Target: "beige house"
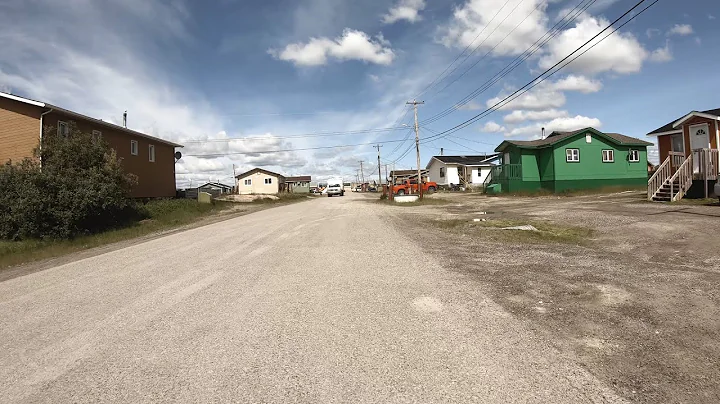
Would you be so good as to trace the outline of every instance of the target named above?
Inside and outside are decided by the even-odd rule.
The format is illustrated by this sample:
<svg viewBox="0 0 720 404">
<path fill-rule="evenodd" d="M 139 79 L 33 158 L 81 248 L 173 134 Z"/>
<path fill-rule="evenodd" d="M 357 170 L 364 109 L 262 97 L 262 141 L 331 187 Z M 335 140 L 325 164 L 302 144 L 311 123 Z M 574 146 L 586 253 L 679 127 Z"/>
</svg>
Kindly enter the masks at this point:
<svg viewBox="0 0 720 404">
<path fill-rule="evenodd" d="M 285 181 L 285 177 L 279 174 L 259 168 L 254 169 L 236 176 L 237 189 L 239 194 L 277 194 L 284 187 Z"/>
</svg>

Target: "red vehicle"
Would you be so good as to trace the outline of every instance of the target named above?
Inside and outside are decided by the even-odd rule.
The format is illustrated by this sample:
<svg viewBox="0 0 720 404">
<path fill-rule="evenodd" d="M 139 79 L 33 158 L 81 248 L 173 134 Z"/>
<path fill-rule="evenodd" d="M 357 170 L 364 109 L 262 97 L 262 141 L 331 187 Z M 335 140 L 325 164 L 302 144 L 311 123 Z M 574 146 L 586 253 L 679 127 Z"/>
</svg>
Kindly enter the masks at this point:
<svg viewBox="0 0 720 404">
<path fill-rule="evenodd" d="M 399 195 L 403 195 L 412 193 L 417 194 L 418 190 L 417 181 L 410 181 L 406 180 L 403 184 L 393 186 L 393 194 Z M 434 193 L 437 189 L 437 182 L 423 182 L 422 189 L 424 193 Z"/>
</svg>

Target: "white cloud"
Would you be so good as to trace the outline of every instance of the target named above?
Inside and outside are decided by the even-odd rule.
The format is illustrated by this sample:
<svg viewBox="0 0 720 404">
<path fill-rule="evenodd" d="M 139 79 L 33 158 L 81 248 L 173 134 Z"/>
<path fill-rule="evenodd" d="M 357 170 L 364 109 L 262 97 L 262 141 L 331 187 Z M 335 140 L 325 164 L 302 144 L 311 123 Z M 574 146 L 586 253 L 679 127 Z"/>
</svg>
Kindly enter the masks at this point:
<svg viewBox="0 0 720 404">
<path fill-rule="evenodd" d="M 657 49 L 653 51 L 650 55 L 649 60 L 653 62 L 660 63 L 667 62 L 673 60 L 673 56 L 670 49 L 669 45 L 669 41 L 667 41 L 665 46 Z"/>
<path fill-rule="evenodd" d="M 565 117 L 557 118 L 547 122 L 534 124 L 515 128 L 505 134 L 505 136 L 509 137 L 525 135 L 533 135 L 539 137 L 543 127 L 547 135 L 555 131 L 571 131 L 588 127 L 599 128 L 603 125 L 599 119 L 577 115 L 574 117 Z"/>
<path fill-rule="evenodd" d="M 381 35 L 373 39 L 364 32 L 350 29 L 345 29 L 340 37 L 332 39 L 322 37 L 318 38 L 312 38 L 306 43 L 298 43 L 290 44 L 281 50 L 271 49 L 267 52 L 280 60 L 289 61 L 298 66 L 317 66 L 327 64 L 329 58 L 333 58 L 339 61 L 356 60 L 383 65 L 391 64 L 395 57 L 393 50 L 388 47 L 388 43 Z"/>
<path fill-rule="evenodd" d="M 498 45 L 492 52 L 497 55 L 517 55 L 523 52 L 546 32 L 547 17 L 545 11 L 547 4 L 545 0 L 529 0 L 517 2 L 513 2 L 514 7 L 504 0 L 467 0 L 464 5 L 455 9 L 452 17 L 448 25 L 440 28 L 440 42 L 447 47 L 453 47 L 464 48 L 469 45 L 478 46 L 482 50 L 489 50 Z"/>
<path fill-rule="evenodd" d="M 382 21 L 387 24 L 391 24 L 400 20 L 406 20 L 409 22 L 413 23 L 421 20 L 422 18 L 418 12 L 423 11 L 426 5 L 425 0 L 399 0 L 397 4 L 394 7 L 390 8 L 387 14 L 383 15 Z"/>
<path fill-rule="evenodd" d="M 714 15 L 710 14 L 708 14 L 708 19 L 710 20 L 714 20 L 717 18 Z"/>
<path fill-rule="evenodd" d="M 566 102 L 566 97 L 562 92 L 554 91 L 543 91 L 546 89 L 534 89 L 523 94 L 510 102 L 499 107 L 500 110 L 520 109 L 533 110 L 543 110 L 562 107 Z M 491 99 L 486 102 L 488 108 L 492 107 L 505 98 L 502 94 Z"/>
<path fill-rule="evenodd" d="M 701 45 L 702 43 L 702 39 L 699 37 L 695 37 L 695 40 L 696 44 Z"/>
<path fill-rule="evenodd" d="M 646 30 L 646 35 L 648 38 L 652 38 L 661 34 L 662 31 L 658 29 L 654 28 L 650 28 Z"/>
<path fill-rule="evenodd" d="M 524 121 L 549 120 L 568 116 L 568 112 L 564 110 L 550 109 L 549 110 L 537 111 L 528 111 L 516 110 L 505 116 L 503 119 L 505 123 L 512 124 L 519 123 Z"/>
<path fill-rule="evenodd" d="M 367 76 L 371 79 L 370 80 L 376 83 L 380 82 L 380 80 L 381 80 L 379 76 L 374 74 L 370 74 Z"/>
<path fill-rule="evenodd" d="M 694 32 L 692 26 L 688 24 L 676 24 L 668 31 L 667 36 L 676 35 L 683 36 L 690 35 Z"/>
<path fill-rule="evenodd" d="M 577 91 L 583 93 L 592 93 L 600 91 L 602 87 L 602 83 L 596 80 L 589 79 L 583 76 L 569 75 L 551 84 L 549 88 L 559 91 Z"/>
<path fill-rule="evenodd" d="M 642 64 L 649 55 L 633 34 L 616 32 L 569 65 L 565 69 L 586 74 L 595 74 L 605 72 L 613 72 L 622 74 L 635 73 L 641 70 Z M 602 18 L 591 17 L 587 16 L 581 19 L 573 28 L 563 31 L 559 36 L 549 43 L 546 52 L 540 59 L 539 66 L 544 69 L 551 67 L 609 25 L 609 21 Z M 596 43 L 605 36 L 601 35 L 588 45 L 588 47 Z"/>
<path fill-rule="evenodd" d="M 464 110 L 471 111 L 480 110 L 485 108 L 484 106 L 472 100 L 462 105 L 456 105 L 457 110 Z"/>
<path fill-rule="evenodd" d="M 500 125 L 493 121 L 488 121 L 480 130 L 481 132 L 494 133 L 498 133 L 505 132 L 506 128 Z"/>
</svg>

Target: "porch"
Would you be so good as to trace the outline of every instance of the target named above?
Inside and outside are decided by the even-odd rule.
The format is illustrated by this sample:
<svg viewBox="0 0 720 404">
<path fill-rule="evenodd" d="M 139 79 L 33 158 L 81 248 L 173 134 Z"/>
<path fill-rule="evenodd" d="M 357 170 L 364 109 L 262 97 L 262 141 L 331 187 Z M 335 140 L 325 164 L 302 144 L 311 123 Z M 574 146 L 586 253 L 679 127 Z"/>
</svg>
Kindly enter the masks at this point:
<svg viewBox="0 0 720 404">
<path fill-rule="evenodd" d="M 691 188 L 695 188 L 695 194 L 703 195 L 707 199 L 712 192 L 711 184 L 717 180 L 720 172 L 720 153 L 718 149 L 695 149 L 687 154 L 680 152 L 669 152 L 666 158 L 657 169 L 648 182 L 648 201 L 677 201 L 683 198 L 690 192 Z"/>
</svg>

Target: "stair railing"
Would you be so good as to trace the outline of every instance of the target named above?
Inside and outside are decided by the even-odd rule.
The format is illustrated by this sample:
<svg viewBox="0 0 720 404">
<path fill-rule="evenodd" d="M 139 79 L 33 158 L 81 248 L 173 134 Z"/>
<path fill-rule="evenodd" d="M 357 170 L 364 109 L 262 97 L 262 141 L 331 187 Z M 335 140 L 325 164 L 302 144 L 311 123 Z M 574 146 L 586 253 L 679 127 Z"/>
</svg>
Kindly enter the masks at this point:
<svg viewBox="0 0 720 404">
<path fill-rule="evenodd" d="M 662 164 L 657 168 L 655 172 L 648 181 L 648 191 L 647 193 L 649 202 L 650 200 L 651 202 L 668 178 L 672 176 L 671 158 L 669 155 Z"/>
</svg>

